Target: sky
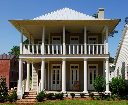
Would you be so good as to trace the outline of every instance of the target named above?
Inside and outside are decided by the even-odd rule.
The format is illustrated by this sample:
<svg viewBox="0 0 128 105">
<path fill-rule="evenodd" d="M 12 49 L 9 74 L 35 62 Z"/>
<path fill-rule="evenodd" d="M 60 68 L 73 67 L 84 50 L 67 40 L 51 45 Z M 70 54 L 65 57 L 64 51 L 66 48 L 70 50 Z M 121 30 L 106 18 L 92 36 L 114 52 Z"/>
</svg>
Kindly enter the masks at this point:
<svg viewBox="0 0 128 105">
<path fill-rule="evenodd" d="M 118 26 L 114 29 L 118 31 L 118 33 L 114 35 L 115 36 L 108 39 L 110 56 L 115 57 L 117 50 L 123 31 L 125 23 L 125 18 L 128 17 L 128 0 L 0 0 L 0 54 L 6 53 L 7 54 L 13 47 L 14 46 L 18 46 L 20 45 L 20 41 L 21 35 L 19 31 L 13 26 L 11 24 L 8 20 L 23 19 L 32 19 L 39 16 L 58 10 L 66 7 L 77 11 L 91 16 L 97 13 L 98 8 L 105 8 L 104 15 L 105 18 L 108 19 L 121 19 L 121 22 L 117 25 Z"/>
</svg>

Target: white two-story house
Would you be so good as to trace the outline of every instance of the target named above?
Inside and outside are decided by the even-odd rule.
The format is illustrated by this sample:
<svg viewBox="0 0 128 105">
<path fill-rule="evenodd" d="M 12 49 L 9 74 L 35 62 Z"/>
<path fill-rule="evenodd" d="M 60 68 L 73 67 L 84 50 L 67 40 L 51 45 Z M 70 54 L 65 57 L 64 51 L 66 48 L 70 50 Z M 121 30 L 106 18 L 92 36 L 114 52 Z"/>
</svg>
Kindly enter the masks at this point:
<svg viewBox="0 0 128 105">
<path fill-rule="evenodd" d="M 12 20 L 8 20 L 17 30 L 21 32 L 21 36 L 19 62 L 19 79 L 18 92 L 21 93 L 22 81 L 22 62 L 23 60 L 27 61 L 27 74 L 26 91 L 29 91 L 30 87 L 29 88 L 30 68 L 30 63 L 32 63 L 32 90 L 37 90 L 40 84 L 42 90 L 44 89 L 50 91 L 56 91 L 61 90 L 64 94 L 67 91 L 72 90 L 75 81 L 79 81 L 79 87 L 78 91 L 83 91 L 84 93 L 88 93 L 88 91 L 94 90 L 92 85 L 96 76 L 100 75 L 105 77 L 105 61 L 106 63 L 106 83 L 110 82 L 109 81 L 109 65 L 108 42 L 108 38 L 110 34 L 118 24 L 120 21 L 120 19 L 104 19 L 104 8 L 99 8 L 97 14 L 98 14 L 98 18 L 93 17 L 76 11 L 68 8 L 64 8 L 32 19 Z M 23 44 L 23 35 L 29 40 L 29 44 Z M 106 93 L 109 93 L 109 85 L 106 85 Z"/>
</svg>

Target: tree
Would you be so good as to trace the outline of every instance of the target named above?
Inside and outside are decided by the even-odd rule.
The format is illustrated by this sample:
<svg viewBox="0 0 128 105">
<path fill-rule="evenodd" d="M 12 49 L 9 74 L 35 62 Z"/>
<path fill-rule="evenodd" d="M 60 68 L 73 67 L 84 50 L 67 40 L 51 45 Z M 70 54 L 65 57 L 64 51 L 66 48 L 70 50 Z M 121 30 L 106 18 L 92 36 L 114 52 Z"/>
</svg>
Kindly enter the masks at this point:
<svg viewBox="0 0 128 105">
<path fill-rule="evenodd" d="M 125 20 L 126 24 L 128 24 L 128 17 L 126 17 Z"/>
<path fill-rule="evenodd" d="M 110 57 L 110 52 L 109 54 L 109 63 L 114 63 L 114 58 Z"/>
<path fill-rule="evenodd" d="M 13 46 L 13 49 L 12 47 L 11 52 L 7 52 L 10 54 L 8 55 L 14 55 L 18 58 L 19 58 L 20 50 L 20 46 Z"/>
<path fill-rule="evenodd" d="M 110 34 L 109 37 L 114 37 L 114 34 L 119 32 L 117 30 L 113 30 Z"/>
<path fill-rule="evenodd" d="M 19 58 L 20 50 L 20 46 L 13 46 L 13 47 L 10 52 L 7 53 L 10 55 L 14 55 L 18 58 Z M 22 43 L 25 44 L 29 44 L 29 40 L 27 39 Z"/>
</svg>

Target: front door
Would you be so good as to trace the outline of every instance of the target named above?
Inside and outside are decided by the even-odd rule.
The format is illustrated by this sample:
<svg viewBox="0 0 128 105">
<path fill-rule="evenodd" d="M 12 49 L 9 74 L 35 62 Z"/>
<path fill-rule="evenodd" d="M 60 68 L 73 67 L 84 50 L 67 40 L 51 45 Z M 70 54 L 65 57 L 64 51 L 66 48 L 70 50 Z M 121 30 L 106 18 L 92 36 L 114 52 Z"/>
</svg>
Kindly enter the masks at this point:
<svg viewBox="0 0 128 105">
<path fill-rule="evenodd" d="M 53 77 L 52 82 L 52 90 L 60 90 L 60 83 L 61 79 L 60 66 L 58 65 L 54 65 L 56 66 L 52 66 L 52 79 Z"/>
<path fill-rule="evenodd" d="M 97 44 L 97 37 L 95 36 L 90 36 L 88 39 L 88 44 L 90 44 L 90 54 L 93 54 L 93 44 L 94 46 L 94 54 L 96 54 L 96 47 L 98 47 L 94 44 Z"/>
<path fill-rule="evenodd" d="M 70 40 L 71 48 L 71 52 L 72 54 L 76 54 L 78 49 L 80 48 L 77 48 L 78 43 L 79 45 L 79 37 L 77 36 L 71 36 Z"/>
<path fill-rule="evenodd" d="M 54 53 L 57 54 L 59 53 L 60 55 L 60 50 L 61 38 L 60 36 L 53 36 L 52 42 L 54 46 Z"/>
<path fill-rule="evenodd" d="M 89 64 L 88 67 L 88 90 L 95 90 L 92 84 L 93 84 L 96 77 L 97 75 L 98 77 L 98 65 L 96 64 Z"/>
<path fill-rule="evenodd" d="M 74 81 L 79 81 L 79 64 L 71 64 L 70 67 L 70 82 L 71 86 L 70 84 L 70 90 L 72 90 L 72 86 L 74 85 Z M 74 89 L 75 91 L 75 88 Z M 77 89 L 76 88 L 76 90 L 77 90 Z"/>
</svg>

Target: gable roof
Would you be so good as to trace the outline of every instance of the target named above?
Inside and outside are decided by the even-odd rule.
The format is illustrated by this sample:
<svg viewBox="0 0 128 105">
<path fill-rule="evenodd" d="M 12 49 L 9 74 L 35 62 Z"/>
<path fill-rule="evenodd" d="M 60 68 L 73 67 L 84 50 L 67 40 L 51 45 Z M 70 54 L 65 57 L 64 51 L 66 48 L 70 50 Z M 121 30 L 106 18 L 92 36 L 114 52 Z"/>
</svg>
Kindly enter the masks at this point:
<svg viewBox="0 0 128 105">
<path fill-rule="evenodd" d="M 124 28 L 122 36 L 119 44 L 115 58 L 114 64 L 116 64 L 120 51 L 122 45 L 123 39 L 124 41 L 124 36 L 125 36 L 128 29 L 128 25 L 126 24 Z"/>
<path fill-rule="evenodd" d="M 66 7 L 64 8 L 53 12 L 37 17 L 32 20 L 93 20 L 97 18 L 81 13 L 76 11 L 68 8 Z"/>
<path fill-rule="evenodd" d="M 3 54 L 1 55 L 0 56 L 0 60 L 8 60 L 12 59 L 15 55 L 11 55 Z"/>
</svg>

